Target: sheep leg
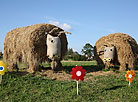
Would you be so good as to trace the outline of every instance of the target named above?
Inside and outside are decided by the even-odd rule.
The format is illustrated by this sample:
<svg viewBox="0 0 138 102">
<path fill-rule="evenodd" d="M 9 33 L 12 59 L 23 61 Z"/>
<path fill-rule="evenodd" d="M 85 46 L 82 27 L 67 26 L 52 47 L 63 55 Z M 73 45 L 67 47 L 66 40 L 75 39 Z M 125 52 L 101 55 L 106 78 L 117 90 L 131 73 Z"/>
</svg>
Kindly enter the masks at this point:
<svg viewBox="0 0 138 102">
<path fill-rule="evenodd" d="M 126 71 L 126 64 L 125 63 L 121 63 L 120 65 L 120 69 L 118 70 L 122 71 Z"/>
<path fill-rule="evenodd" d="M 34 72 L 39 71 L 39 64 L 37 63 L 29 62 L 29 69 L 27 71 L 30 73 L 36 73 Z"/>
<path fill-rule="evenodd" d="M 18 73 L 19 67 L 18 69 L 17 63 L 12 63 L 8 65 L 8 69 L 11 71 L 14 69 L 16 69 Z"/>
<path fill-rule="evenodd" d="M 60 60 L 55 61 L 53 60 L 52 59 L 51 66 L 51 67 L 53 71 L 57 71 L 62 70 L 62 65 L 60 61 Z"/>
<path fill-rule="evenodd" d="M 109 67 L 106 63 L 105 65 L 105 69 L 108 69 Z"/>
</svg>

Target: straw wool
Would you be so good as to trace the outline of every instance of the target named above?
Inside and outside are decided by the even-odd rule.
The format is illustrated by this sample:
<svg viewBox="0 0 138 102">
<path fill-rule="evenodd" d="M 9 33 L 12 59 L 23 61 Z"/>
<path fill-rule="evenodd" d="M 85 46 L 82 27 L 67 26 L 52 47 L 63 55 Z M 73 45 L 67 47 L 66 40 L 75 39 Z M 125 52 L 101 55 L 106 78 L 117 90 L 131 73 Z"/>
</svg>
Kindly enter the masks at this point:
<svg viewBox="0 0 138 102">
<path fill-rule="evenodd" d="M 119 33 L 113 33 L 115 34 L 111 34 L 106 36 L 101 37 L 95 44 L 95 48 L 94 52 L 95 54 L 95 58 L 99 66 L 100 65 L 104 66 L 103 57 L 104 59 L 104 49 L 106 44 L 109 48 L 110 47 L 114 46 L 115 48 L 115 52 L 114 65 L 120 65 L 120 70 L 126 70 L 127 68 L 134 69 L 135 69 L 135 67 L 138 63 L 138 47 L 137 43 L 134 38 L 133 38 L 127 34 Z"/>
<path fill-rule="evenodd" d="M 61 54 L 60 61 L 65 54 L 67 50 L 67 46 L 68 44 L 66 36 L 62 29 L 58 27 L 51 24 L 36 24 L 34 25 L 33 25 L 25 27 L 17 28 L 7 33 L 4 43 L 4 59 L 9 65 L 9 69 L 12 69 L 16 67 L 18 62 L 23 62 L 21 63 L 27 62 L 29 66 L 29 72 L 34 72 L 38 70 L 39 70 L 39 64 L 44 61 L 51 61 L 51 59 L 48 59 L 47 54 L 47 43 L 46 45 L 47 34 L 49 34 L 55 37 L 59 36 L 59 37 L 61 41 Z M 61 32 L 62 32 L 60 35 L 58 34 Z"/>
</svg>

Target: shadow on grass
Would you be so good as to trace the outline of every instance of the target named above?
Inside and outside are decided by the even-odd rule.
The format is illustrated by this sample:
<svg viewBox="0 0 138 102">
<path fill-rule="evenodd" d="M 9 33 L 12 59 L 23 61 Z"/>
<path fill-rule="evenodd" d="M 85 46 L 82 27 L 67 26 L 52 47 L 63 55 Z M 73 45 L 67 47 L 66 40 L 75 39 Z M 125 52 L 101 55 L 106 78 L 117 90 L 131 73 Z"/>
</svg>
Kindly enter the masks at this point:
<svg viewBox="0 0 138 102">
<path fill-rule="evenodd" d="M 138 70 L 138 66 L 136 66 L 135 70 Z"/>
<path fill-rule="evenodd" d="M 28 72 L 24 71 L 17 71 L 19 72 L 15 71 L 10 71 L 12 72 L 6 72 L 11 75 L 24 76 L 28 74 Z"/>
<path fill-rule="evenodd" d="M 101 68 L 96 65 L 90 65 L 92 66 L 88 65 L 90 66 L 84 65 L 86 66 L 82 66 L 84 70 L 85 68 L 86 72 L 87 73 L 94 72 L 102 70 Z M 63 67 L 63 71 L 64 71 L 69 74 L 71 73 L 69 72 L 71 72 L 73 67 L 76 67 L 74 66 L 65 66 Z"/>
<path fill-rule="evenodd" d="M 82 65 L 83 69 L 87 70 L 86 71 L 86 73 L 95 72 L 102 70 L 102 67 L 100 67 L 96 65 Z M 23 76 L 29 73 L 26 71 L 25 72 L 26 67 L 25 69 L 24 67 L 24 71 L 17 71 L 19 72 L 15 71 L 9 72 L 7 73 L 12 74 L 19 76 Z M 64 71 L 68 74 L 70 74 L 70 72 L 71 72 L 73 67 L 76 67 L 72 65 L 68 66 L 67 64 L 67 66 L 63 66 L 62 70 Z M 52 70 L 51 67 L 47 66 L 49 67 L 46 67 L 42 65 L 40 65 L 40 70 L 45 70 L 45 71 L 48 70 Z M 19 69 L 20 69 L 20 68 L 19 67 Z M 40 72 L 41 72 L 42 71 L 40 71 Z"/>
<path fill-rule="evenodd" d="M 126 86 L 124 85 L 120 85 L 118 86 L 114 86 L 110 88 L 105 89 L 106 91 L 111 90 L 115 90 Z"/>
</svg>

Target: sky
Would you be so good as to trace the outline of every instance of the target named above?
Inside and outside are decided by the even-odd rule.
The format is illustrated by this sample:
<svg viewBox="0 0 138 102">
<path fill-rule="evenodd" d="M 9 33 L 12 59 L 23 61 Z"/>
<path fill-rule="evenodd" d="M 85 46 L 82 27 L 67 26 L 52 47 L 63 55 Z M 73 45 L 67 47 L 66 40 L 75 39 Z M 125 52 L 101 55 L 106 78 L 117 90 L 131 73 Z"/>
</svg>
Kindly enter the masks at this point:
<svg viewBox="0 0 138 102">
<path fill-rule="evenodd" d="M 118 32 L 128 34 L 131 36 L 138 42 L 138 0 L 0 0 L 0 51 L 3 51 L 3 45 L 6 34 L 8 32 L 16 28 L 20 27 L 24 27 L 30 25 L 42 23 L 48 23 L 53 24 L 62 28 L 66 31 L 71 32 L 72 36 L 67 34 L 68 43 L 68 47 L 73 49 L 75 51 L 81 52 L 81 50 L 86 43 L 90 43 L 93 47 L 94 46 L 97 40 L 103 36 L 113 33 L 117 33 Z"/>
</svg>

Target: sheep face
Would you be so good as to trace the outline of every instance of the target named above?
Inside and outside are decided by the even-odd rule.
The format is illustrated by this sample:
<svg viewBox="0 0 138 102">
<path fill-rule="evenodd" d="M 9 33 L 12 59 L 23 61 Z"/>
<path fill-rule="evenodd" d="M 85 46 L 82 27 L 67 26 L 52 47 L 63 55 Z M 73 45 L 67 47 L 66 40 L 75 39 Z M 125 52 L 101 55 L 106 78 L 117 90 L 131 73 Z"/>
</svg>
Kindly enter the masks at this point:
<svg viewBox="0 0 138 102">
<path fill-rule="evenodd" d="M 61 53 L 61 41 L 59 37 L 54 37 L 48 34 L 47 37 L 46 43 L 47 47 L 47 55 L 49 59 L 53 59 L 55 57 L 59 57 L 60 59 Z"/>
<path fill-rule="evenodd" d="M 116 47 L 105 47 L 104 50 L 104 61 L 105 65 L 107 63 L 112 63 L 114 58 L 115 48 Z"/>
</svg>

